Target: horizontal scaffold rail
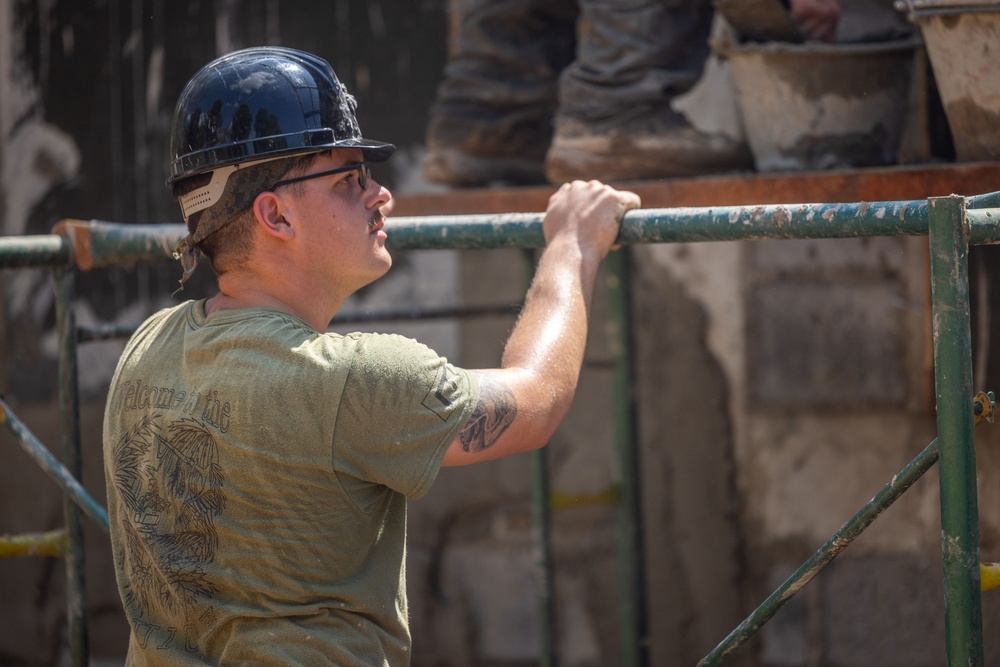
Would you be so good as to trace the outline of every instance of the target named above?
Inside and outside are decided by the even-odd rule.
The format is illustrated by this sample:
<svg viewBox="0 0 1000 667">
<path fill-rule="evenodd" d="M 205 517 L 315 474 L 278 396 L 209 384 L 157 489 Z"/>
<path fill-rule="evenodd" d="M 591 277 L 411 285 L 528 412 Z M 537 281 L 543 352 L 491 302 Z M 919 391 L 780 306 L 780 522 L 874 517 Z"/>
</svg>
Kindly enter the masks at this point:
<svg viewBox="0 0 1000 667">
<path fill-rule="evenodd" d="M 619 242 L 629 244 L 782 239 L 807 239 L 928 235 L 928 204 L 926 200 L 907 201 L 644 209 L 629 211 L 624 217 Z M 56 228 L 56 235 L 0 239 L 0 268 L 65 262 L 67 249 L 61 235 L 69 238 L 78 268 L 82 270 L 125 263 L 159 261 L 169 258 L 186 231 L 181 224 L 128 224 L 97 221 L 64 220 Z M 386 227 L 390 247 L 403 250 L 424 249 L 478 249 L 512 247 L 532 248 L 543 246 L 542 213 L 513 213 L 389 218 Z M 1000 192 L 966 198 L 966 221 L 970 245 L 1000 243 Z"/>
<path fill-rule="evenodd" d="M 865 202 L 853 204 L 811 204 L 649 209 L 629 211 L 624 217 L 619 239 L 622 244 L 640 244 L 719 241 L 840 238 L 888 236 L 926 236 L 928 232 L 928 203 L 924 200 L 891 202 Z M 540 213 L 512 213 L 390 219 L 385 226 L 391 243 L 400 248 L 417 249 L 514 247 L 540 247 L 544 245 Z M 969 209 L 966 214 L 971 244 L 1000 243 L 1000 209 Z"/>
<path fill-rule="evenodd" d="M 0 237 L 0 268 L 24 268 L 70 266 L 73 261 L 73 249 L 69 241 L 61 235 L 32 235 L 24 236 Z"/>
</svg>

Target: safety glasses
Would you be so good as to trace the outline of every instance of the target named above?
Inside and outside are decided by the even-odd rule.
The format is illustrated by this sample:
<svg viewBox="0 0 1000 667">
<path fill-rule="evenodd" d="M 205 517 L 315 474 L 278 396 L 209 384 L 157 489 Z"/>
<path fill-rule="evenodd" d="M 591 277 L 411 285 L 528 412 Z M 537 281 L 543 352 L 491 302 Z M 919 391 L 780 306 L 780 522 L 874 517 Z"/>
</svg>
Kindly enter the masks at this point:
<svg viewBox="0 0 1000 667">
<path fill-rule="evenodd" d="M 367 183 L 370 176 L 370 171 L 366 162 L 353 163 L 337 168 L 283 180 L 279 181 L 267 189 L 273 190 L 281 186 L 303 181 L 311 179 L 323 177 L 356 170 L 358 183 L 362 190 L 366 190 Z"/>
</svg>

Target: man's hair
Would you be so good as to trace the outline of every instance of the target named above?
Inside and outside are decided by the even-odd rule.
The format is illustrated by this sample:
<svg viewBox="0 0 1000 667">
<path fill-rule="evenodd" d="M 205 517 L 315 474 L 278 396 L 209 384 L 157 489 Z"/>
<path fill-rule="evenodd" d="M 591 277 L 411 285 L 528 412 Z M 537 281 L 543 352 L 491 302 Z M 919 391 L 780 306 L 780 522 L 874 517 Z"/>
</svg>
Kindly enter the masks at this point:
<svg viewBox="0 0 1000 667">
<path fill-rule="evenodd" d="M 208 260 L 214 272 L 219 275 L 244 264 L 250 257 L 254 244 L 254 227 L 256 223 L 252 205 L 257 195 L 275 182 L 288 175 L 294 176 L 303 173 L 321 153 L 313 153 L 248 167 L 233 172 L 227 181 L 224 192 L 220 200 L 207 209 L 190 214 L 187 223 L 188 231 L 192 234 L 196 233 L 200 224 L 211 224 L 217 228 L 197 244 L 198 249 Z M 208 184 L 212 176 L 212 171 L 184 179 L 173 184 L 172 191 L 174 197 L 179 198 Z M 289 184 L 290 189 L 297 188 L 300 184 Z M 261 187 L 261 181 L 269 184 Z"/>
</svg>

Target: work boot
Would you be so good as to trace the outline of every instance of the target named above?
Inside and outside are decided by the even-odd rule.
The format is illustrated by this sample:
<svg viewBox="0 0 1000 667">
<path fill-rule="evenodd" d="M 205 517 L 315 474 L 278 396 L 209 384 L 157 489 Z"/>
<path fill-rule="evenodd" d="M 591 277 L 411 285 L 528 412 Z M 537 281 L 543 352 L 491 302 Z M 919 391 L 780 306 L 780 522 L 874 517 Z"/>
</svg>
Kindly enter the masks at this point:
<svg viewBox="0 0 1000 667">
<path fill-rule="evenodd" d="M 439 85 L 426 135 L 426 153 L 423 166 L 426 179 L 455 186 L 474 186 L 500 182 L 515 184 L 545 183 L 544 158 L 552 136 L 559 75 L 575 55 L 577 0 L 465 0 L 452 3 L 454 32 L 443 82 Z"/>
<path fill-rule="evenodd" d="M 545 183 L 543 164 L 552 133 L 551 113 L 545 112 L 534 118 L 526 117 L 514 110 L 505 116 L 500 115 L 493 109 L 483 108 L 477 113 L 471 110 L 466 117 L 439 113 L 431 117 L 426 140 L 426 153 L 423 160 L 423 174 L 428 180 L 458 187 L 472 187 L 498 183 L 524 185 Z"/>
<path fill-rule="evenodd" d="M 696 129 L 680 114 L 665 106 L 630 117 L 614 117 L 601 122 L 585 121 L 568 117 L 558 117 L 555 135 L 546 159 L 545 170 L 550 183 L 560 183 L 577 179 L 598 179 L 610 182 L 670 177 L 691 176 L 751 169 L 753 165 L 752 155 L 744 142 L 722 134 L 710 134 Z"/>
<path fill-rule="evenodd" d="M 753 164 L 748 150 L 739 140 L 694 129 L 670 104 L 691 90 L 701 77 L 710 53 L 708 42 L 713 14 L 710 0 L 580 0 L 581 13 L 576 59 L 559 77 L 559 104 L 555 133 L 546 161 L 546 176 L 554 183 L 579 178 L 614 181 L 701 174 L 742 168 Z"/>
</svg>

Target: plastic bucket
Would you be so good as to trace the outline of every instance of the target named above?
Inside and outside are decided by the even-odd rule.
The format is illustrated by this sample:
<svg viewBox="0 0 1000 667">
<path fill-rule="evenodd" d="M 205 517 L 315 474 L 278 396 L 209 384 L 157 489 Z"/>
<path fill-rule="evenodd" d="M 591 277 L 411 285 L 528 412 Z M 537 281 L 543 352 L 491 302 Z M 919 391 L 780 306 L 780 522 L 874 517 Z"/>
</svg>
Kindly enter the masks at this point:
<svg viewBox="0 0 1000 667">
<path fill-rule="evenodd" d="M 912 1 L 895 4 L 897 8 L 909 10 L 909 19 L 920 27 L 954 141 L 957 159 L 961 161 L 988 161 L 1000 158 L 1000 2 L 957 2 L 944 0 Z"/>
<path fill-rule="evenodd" d="M 916 38 L 896 41 L 859 44 L 715 43 L 713 48 L 728 60 L 736 96 L 757 171 L 791 171 L 887 165 L 896 163 L 909 100 L 915 49 L 921 44 Z"/>
</svg>

